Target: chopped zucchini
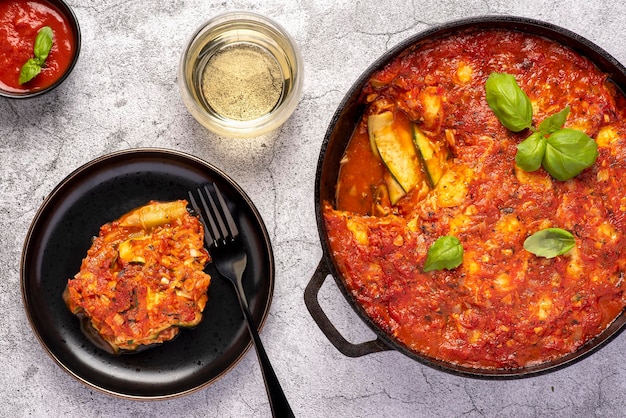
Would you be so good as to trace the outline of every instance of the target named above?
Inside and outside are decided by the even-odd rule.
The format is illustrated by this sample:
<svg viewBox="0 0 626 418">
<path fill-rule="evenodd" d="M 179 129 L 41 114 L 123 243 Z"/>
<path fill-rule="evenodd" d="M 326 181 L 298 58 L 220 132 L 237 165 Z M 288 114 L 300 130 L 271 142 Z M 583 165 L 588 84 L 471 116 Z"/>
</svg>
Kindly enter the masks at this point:
<svg viewBox="0 0 626 418">
<path fill-rule="evenodd" d="M 386 184 L 390 202 L 394 206 L 400 199 L 406 195 L 406 193 L 402 187 L 390 173 L 385 173 L 383 177 Z"/>
<path fill-rule="evenodd" d="M 131 263 L 145 264 L 145 259 L 142 254 L 136 253 L 132 242 L 146 240 L 150 238 L 149 236 L 138 236 L 136 237 L 130 238 L 120 243 L 118 247 L 118 255 L 120 259 L 126 262 Z M 142 248 L 141 246 L 136 248 Z"/>
<path fill-rule="evenodd" d="M 368 133 L 371 147 L 372 151 L 377 158 L 381 158 L 376 144 L 376 136 L 380 136 L 387 130 L 392 129 L 389 127 L 393 124 L 394 118 L 392 112 L 386 111 L 378 114 L 373 114 L 369 116 L 367 121 Z"/>
<path fill-rule="evenodd" d="M 368 131 L 370 135 L 370 143 L 374 145 L 381 159 L 391 174 L 397 181 L 405 192 L 409 192 L 419 183 L 425 180 L 425 175 L 422 171 L 421 166 L 412 138 L 413 134 L 410 131 L 410 124 L 405 127 L 395 122 L 394 115 L 390 112 L 382 112 L 384 113 L 368 116 Z"/>
<path fill-rule="evenodd" d="M 372 204 L 372 208 L 371 213 L 372 216 L 383 217 L 389 214 L 391 210 L 392 205 L 390 201 L 388 188 L 384 183 L 377 186 L 374 192 Z"/>
<path fill-rule="evenodd" d="M 445 170 L 446 164 L 449 154 L 447 147 L 443 142 L 433 140 L 425 135 L 417 125 L 413 124 L 413 138 L 416 146 L 424 162 L 425 167 L 433 187 L 438 184 Z"/>
</svg>

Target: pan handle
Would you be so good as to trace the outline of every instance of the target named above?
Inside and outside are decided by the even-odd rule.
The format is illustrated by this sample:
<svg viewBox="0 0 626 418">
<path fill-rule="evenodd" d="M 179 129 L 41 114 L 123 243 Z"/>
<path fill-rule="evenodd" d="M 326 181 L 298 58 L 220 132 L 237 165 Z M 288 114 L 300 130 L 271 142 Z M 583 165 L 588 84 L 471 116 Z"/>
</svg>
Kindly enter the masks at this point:
<svg viewBox="0 0 626 418">
<path fill-rule="evenodd" d="M 304 299 L 306 307 L 314 320 L 327 338 L 335 347 L 339 351 L 343 354 L 349 357 L 359 357 L 378 352 L 391 350 L 392 349 L 379 338 L 361 343 L 355 344 L 349 342 L 342 336 L 323 311 L 319 303 L 318 297 L 319 291 L 326 279 L 331 273 L 323 257 L 313 276 L 307 286 L 304 293 Z"/>
</svg>

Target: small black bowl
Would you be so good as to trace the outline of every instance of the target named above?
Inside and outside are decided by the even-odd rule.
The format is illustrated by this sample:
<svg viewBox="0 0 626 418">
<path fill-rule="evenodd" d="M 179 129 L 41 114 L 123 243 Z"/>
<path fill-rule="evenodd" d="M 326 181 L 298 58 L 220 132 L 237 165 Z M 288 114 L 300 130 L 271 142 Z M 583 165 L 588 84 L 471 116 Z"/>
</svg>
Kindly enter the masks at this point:
<svg viewBox="0 0 626 418">
<path fill-rule="evenodd" d="M 65 71 L 55 82 L 48 86 L 43 88 L 37 88 L 26 91 L 10 91 L 0 87 L 0 97 L 4 97 L 18 99 L 29 98 L 39 96 L 52 90 L 61 84 L 69 75 L 72 71 L 78 59 L 81 47 L 81 33 L 77 18 L 70 6 L 63 0 L 38 0 L 39 2 L 47 4 L 58 11 L 66 20 L 72 33 L 72 38 L 74 46 L 73 53 L 69 64 Z"/>
</svg>

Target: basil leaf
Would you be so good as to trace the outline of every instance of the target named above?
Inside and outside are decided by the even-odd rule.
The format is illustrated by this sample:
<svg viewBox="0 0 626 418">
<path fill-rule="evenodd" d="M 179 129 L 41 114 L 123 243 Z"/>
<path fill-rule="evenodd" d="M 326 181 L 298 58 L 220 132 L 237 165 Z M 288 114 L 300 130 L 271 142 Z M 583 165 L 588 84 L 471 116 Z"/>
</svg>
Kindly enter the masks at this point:
<svg viewBox="0 0 626 418">
<path fill-rule="evenodd" d="M 18 81 L 20 85 L 25 83 L 29 81 L 39 74 L 41 70 L 41 66 L 38 64 L 34 58 L 30 58 L 23 66 L 21 69 Z"/>
<path fill-rule="evenodd" d="M 555 132 L 547 138 L 547 143 L 544 157 L 542 163 L 543 166 L 555 179 L 563 181 L 573 178 L 585 169 L 594 164 L 598 155 L 597 145 L 595 141 L 588 136 L 583 132 L 578 130 L 565 128 Z"/>
<path fill-rule="evenodd" d="M 492 73 L 488 78 L 485 84 L 487 103 L 499 120 L 505 127 L 514 132 L 518 132 L 531 127 L 532 121 L 532 108 L 530 100 L 527 95 L 523 92 L 512 75 L 504 73 Z"/>
<path fill-rule="evenodd" d="M 41 28 L 38 32 L 35 42 L 34 47 L 34 53 L 35 57 L 39 64 L 39 65 L 43 65 L 52 47 L 53 41 L 53 32 L 49 25 Z"/>
<path fill-rule="evenodd" d="M 548 228 L 537 232 L 536 232 L 525 240 L 523 245 L 524 249 L 538 256 L 548 258 L 552 258 L 565 253 L 572 249 L 575 245 L 575 237 L 569 232 L 560 228 Z"/>
<path fill-rule="evenodd" d="M 549 134 L 553 133 L 562 128 L 565 122 L 570 111 L 570 107 L 568 106 L 561 111 L 543 120 L 539 126 L 539 131 L 544 133 Z"/>
<path fill-rule="evenodd" d="M 38 32 L 34 45 L 34 52 L 35 58 L 31 58 L 21 67 L 18 83 L 21 85 L 31 80 L 39 74 L 48 56 L 53 44 L 53 30 L 48 26 L 43 26 Z"/>
<path fill-rule="evenodd" d="M 429 249 L 427 255 L 423 270 L 425 272 L 436 270 L 453 269 L 459 266 L 463 260 L 463 248 L 460 242 L 456 237 L 450 236 L 444 236 L 437 239 Z"/>
<path fill-rule="evenodd" d="M 544 156 L 546 148 L 546 140 L 542 133 L 536 132 L 532 134 L 525 140 L 518 144 L 517 148 L 518 150 L 515 157 L 516 164 L 525 171 L 535 171 L 541 166 Z"/>
</svg>

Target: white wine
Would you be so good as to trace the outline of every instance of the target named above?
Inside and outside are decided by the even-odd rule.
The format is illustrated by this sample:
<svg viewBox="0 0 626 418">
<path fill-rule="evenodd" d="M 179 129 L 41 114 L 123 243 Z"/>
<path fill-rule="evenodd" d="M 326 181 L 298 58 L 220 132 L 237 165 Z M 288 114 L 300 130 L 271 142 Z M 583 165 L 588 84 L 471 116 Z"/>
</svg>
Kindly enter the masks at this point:
<svg viewBox="0 0 626 418">
<path fill-rule="evenodd" d="M 232 12 L 211 19 L 193 35 L 182 57 L 179 72 L 179 82 L 184 103 L 196 119 L 207 128 L 222 136 L 243 138 L 265 134 L 281 126 L 294 111 L 300 99 L 303 82 L 303 63 L 298 47 L 290 36 L 278 23 L 262 16 L 246 12 Z"/>
<path fill-rule="evenodd" d="M 246 43 L 236 43 L 228 46 L 216 52 L 208 61 L 203 71 L 202 78 L 202 93 L 207 105 L 224 118 L 242 121 L 255 119 L 271 112 L 280 100 L 283 88 L 283 79 L 280 67 L 275 58 L 265 49 L 254 44 Z"/>
</svg>

